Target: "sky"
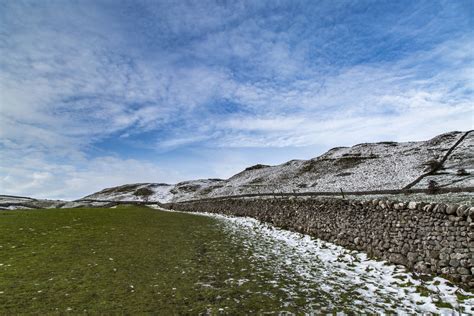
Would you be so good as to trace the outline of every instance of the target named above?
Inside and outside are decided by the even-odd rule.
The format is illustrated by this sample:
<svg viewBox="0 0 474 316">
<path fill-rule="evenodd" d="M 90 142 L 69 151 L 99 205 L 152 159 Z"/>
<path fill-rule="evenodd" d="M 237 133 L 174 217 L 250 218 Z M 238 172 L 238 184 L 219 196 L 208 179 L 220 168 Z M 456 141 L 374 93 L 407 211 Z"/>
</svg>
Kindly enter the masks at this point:
<svg viewBox="0 0 474 316">
<path fill-rule="evenodd" d="M 226 178 L 255 163 L 279 164 L 292 159 L 310 159 L 335 146 L 349 146 L 364 142 L 425 140 L 447 131 L 472 129 L 474 125 L 474 0 L 325 1 L 223 1 L 61 0 L 39 1 L 0 0 L 0 194 L 30 196 L 40 198 L 75 199 L 107 187 L 138 182 L 175 182 L 200 178 Z"/>
</svg>

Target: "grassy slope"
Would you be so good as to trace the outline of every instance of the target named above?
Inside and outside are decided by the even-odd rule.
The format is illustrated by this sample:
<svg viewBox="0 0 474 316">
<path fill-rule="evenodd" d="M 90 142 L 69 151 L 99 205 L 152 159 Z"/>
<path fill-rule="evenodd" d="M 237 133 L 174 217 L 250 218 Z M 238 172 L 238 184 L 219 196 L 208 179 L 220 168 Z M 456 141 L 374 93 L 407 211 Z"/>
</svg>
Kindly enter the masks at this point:
<svg viewBox="0 0 474 316">
<path fill-rule="evenodd" d="M 255 293 L 255 284 L 265 284 L 257 280 L 240 285 L 224 282 L 230 278 L 238 279 L 252 276 L 249 254 L 245 254 L 239 243 L 225 235 L 212 218 L 176 213 L 162 212 L 140 207 L 121 207 L 114 209 L 79 209 L 8 211 L 0 212 L 0 314 L 62 312 L 71 311 L 135 313 L 157 311 L 161 314 L 196 314 L 207 310 L 213 313 L 226 306 L 225 312 L 236 313 L 264 310 L 268 311 L 281 309 L 280 300 L 285 294 L 273 289 L 260 288 L 258 292 L 272 291 L 272 296 Z"/>
</svg>

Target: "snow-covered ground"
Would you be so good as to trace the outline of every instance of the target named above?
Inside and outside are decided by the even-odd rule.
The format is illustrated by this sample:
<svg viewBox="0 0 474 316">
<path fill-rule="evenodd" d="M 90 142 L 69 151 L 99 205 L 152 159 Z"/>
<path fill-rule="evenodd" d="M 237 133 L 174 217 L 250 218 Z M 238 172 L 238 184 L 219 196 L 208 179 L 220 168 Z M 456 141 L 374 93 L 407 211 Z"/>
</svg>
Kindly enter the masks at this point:
<svg viewBox="0 0 474 316">
<path fill-rule="evenodd" d="M 170 191 L 175 187 L 172 185 L 161 183 L 143 183 L 139 184 L 128 184 L 112 188 L 108 188 L 93 194 L 85 197 L 84 199 L 99 200 L 122 201 L 140 201 L 144 198 L 135 194 L 136 191 L 140 189 L 147 188 L 154 192 L 149 198 L 150 201 L 154 201 L 165 202 L 171 201 L 173 195 Z"/>
<path fill-rule="evenodd" d="M 0 195 L 0 210 L 4 209 L 5 210 L 21 209 L 38 208 L 54 208 L 59 207 L 65 203 L 64 201 L 35 199 L 26 197 L 20 197 L 4 195 Z"/>
<path fill-rule="evenodd" d="M 187 200 L 195 198 L 197 192 L 202 192 L 216 184 L 223 181 L 219 179 L 199 179 L 197 180 L 186 181 L 173 185 L 161 183 L 152 183 L 130 184 L 106 189 L 85 197 L 84 199 L 97 200 L 124 201 L 139 201 L 144 200 L 142 196 L 136 194 L 137 190 L 147 188 L 154 192 L 147 199 L 148 201 L 165 203 L 177 200 Z"/>
<path fill-rule="evenodd" d="M 388 142 L 369 144 L 361 144 L 348 148 L 334 148 L 321 156 L 307 161 L 291 161 L 281 165 L 245 171 L 230 178 L 223 187 L 214 189 L 209 195 L 214 196 L 263 192 L 294 192 L 337 191 L 341 188 L 345 191 L 362 191 L 384 189 L 401 189 L 426 171 L 427 167 L 426 163 L 431 160 L 440 160 L 451 146 L 461 137 L 464 133 L 448 133 L 436 137 L 429 141 L 400 143 Z M 474 151 L 470 150 L 469 146 L 463 146 L 453 153 L 457 155 L 455 168 L 473 169 L 473 161 Z M 472 141 L 473 136 L 469 135 L 461 144 Z"/>
<path fill-rule="evenodd" d="M 252 253 L 255 274 L 267 272 L 269 267 L 273 273 L 266 281 L 282 288 L 287 292 L 286 306 L 294 305 L 297 300 L 306 302 L 307 313 L 319 313 L 330 312 L 334 306 L 341 310 L 348 310 L 354 313 L 396 313 L 400 314 L 423 313 L 433 313 L 446 315 L 469 314 L 474 313 L 474 294 L 465 291 L 442 278 L 436 277 L 425 281 L 408 272 L 401 266 L 392 265 L 386 262 L 368 259 L 365 254 L 353 251 L 301 234 L 279 229 L 250 218 L 234 217 L 205 213 L 193 213 L 193 214 L 212 217 L 218 220 L 229 235 L 233 237 Z M 229 282 L 248 282 L 252 280 L 229 280 Z"/>
<path fill-rule="evenodd" d="M 429 181 L 433 180 L 437 182 L 440 187 L 463 187 L 474 186 L 474 133 L 470 133 L 455 149 L 448 158 L 444 164 L 444 169 L 434 175 L 426 177 L 415 186 L 415 188 L 426 188 Z M 464 169 L 465 171 L 464 175 L 459 171 Z"/>
<path fill-rule="evenodd" d="M 73 201 L 49 200 L 43 199 L 37 199 L 25 197 L 18 197 L 12 196 L 0 195 L 0 210 L 10 210 L 33 209 L 65 208 L 86 207 L 99 207 L 107 205 L 111 203 L 103 202 L 88 202 L 82 201 L 77 202 Z"/>
<path fill-rule="evenodd" d="M 308 160 L 294 160 L 275 166 L 258 165 L 250 167 L 226 180 L 212 179 L 204 179 L 181 182 L 175 185 L 150 183 L 134 184 L 106 189 L 85 198 L 103 200 L 138 200 L 142 198 L 135 195 L 137 189 L 147 187 L 155 193 L 149 197 L 149 201 L 166 202 L 232 195 L 260 193 L 325 192 L 338 192 L 341 188 L 345 191 L 360 191 L 402 188 L 429 170 L 428 162 L 436 160 L 440 161 L 448 151 L 464 134 L 463 132 L 453 132 L 440 135 L 428 141 L 399 143 L 389 142 L 356 145 L 352 147 L 335 148 L 316 158 Z M 474 133 L 470 133 L 451 154 L 445 163 L 445 168 L 435 175 L 425 178 L 414 187 L 427 189 L 429 180 L 435 180 L 442 187 L 463 187 L 474 186 Z M 462 168 L 467 172 L 462 175 L 458 174 Z"/>
</svg>

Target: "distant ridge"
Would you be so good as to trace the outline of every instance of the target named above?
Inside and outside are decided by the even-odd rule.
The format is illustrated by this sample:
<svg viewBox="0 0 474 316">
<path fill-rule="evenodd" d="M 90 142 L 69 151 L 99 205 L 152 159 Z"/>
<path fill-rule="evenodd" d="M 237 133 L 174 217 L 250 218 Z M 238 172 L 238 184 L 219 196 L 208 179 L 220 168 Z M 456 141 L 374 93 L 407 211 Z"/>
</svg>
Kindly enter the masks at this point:
<svg viewBox="0 0 474 316">
<path fill-rule="evenodd" d="M 439 135 L 427 141 L 409 142 L 385 142 L 357 144 L 351 147 L 338 147 L 331 149 L 319 157 L 307 160 L 292 160 L 276 166 L 270 166 L 258 164 L 247 168 L 226 180 L 216 179 L 204 179 L 185 181 L 174 185 L 161 183 L 146 183 L 128 184 L 103 190 L 85 197 L 84 199 L 106 201 L 155 201 L 165 203 L 175 201 L 250 194 L 324 192 L 355 191 L 370 191 L 412 189 L 416 191 L 427 189 L 430 182 L 447 190 L 457 190 L 474 187 L 474 139 L 472 131 L 463 132 L 455 131 Z M 145 196 L 137 194 L 137 190 L 149 189 L 149 195 Z"/>
</svg>

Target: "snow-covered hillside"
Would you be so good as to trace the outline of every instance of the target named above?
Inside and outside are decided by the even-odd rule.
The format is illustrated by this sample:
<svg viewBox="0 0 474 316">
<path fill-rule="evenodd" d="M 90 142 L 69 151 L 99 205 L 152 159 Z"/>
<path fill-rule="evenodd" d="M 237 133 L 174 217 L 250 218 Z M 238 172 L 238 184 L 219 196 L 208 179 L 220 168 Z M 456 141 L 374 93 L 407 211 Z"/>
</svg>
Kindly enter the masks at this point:
<svg viewBox="0 0 474 316">
<path fill-rule="evenodd" d="M 202 179 L 198 180 L 185 181 L 174 185 L 160 183 L 147 183 L 129 184 L 111 188 L 108 188 L 83 198 L 85 200 L 102 200 L 125 201 L 141 201 L 145 200 L 152 202 L 160 202 L 165 203 L 177 200 L 187 200 L 195 198 L 197 192 L 205 193 L 207 189 L 223 181 L 219 179 Z M 138 190 L 148 188 L 152 193 L 145 198 L 143 195 L 140 195 Z"/>
<path fill-rule="evenodd" d="M 37 199 L 26 197 L 13 196 L 5 195 L 0 195 L 0 210 L 9 210 L 32 209 L 41 209 L 64 208 L 87 207 L 99 207 L 107 205 L 111 203 L 97 202 L 83 202 L 55 200 Z"/>
<path fill-rule="evenodd" d="M 321 156 L 308 160 L 294 160 L 275 166 L 257 165 L 250 167 L 226 180 L 208 179 L 185 181 L 175 185 L 151 183 L 132 184 L 106 189 L 86 197 L 86 199 L 103 200 L 143 200 L 143 196 L 137 194 L 138 189 L 149 188 L 152 192 L 147 201 L 168 202 L 210 197 L 253 193 L 294 192 L 335 192 L 341 189 L 345 191 L 360 191 L 390 189 L 401 189 L 428 171 L 438 162 L 442 161 L 451 149 L 467 132 L 450 132 L 436 137 L 428 141 L 399 143 L 393 142 L 366 143 L 348 147 L 333 148 Z M 474 135 L 470 131 L 450 154 L 439 171 L 422 179 L 414 188 L 427 188 L 429 180 L 434 180 L 444 187 L 473 187 L 474 159 Z"/>
<path fill-rule="evenodd" d="M 139 201 L 143 200 L 143 196 L 136 195 L 135 192 L 140 189 L 148 188 L 154 192 L 149 198 L 150 201 L 171 201 L 173 195 L 170 191 L 174 188 L 174 185 L 167 184 L 161 183 L 139 183 L 137 184 L 128 184 L 112 188 L 108 188 L 88 196 L 82 199 L 101 200 L 126 201 Z"/>
<path fill-rule="evenodd" d="M 474 186 L 474 132 L 470 132 L 466 137 L 453 151 L 448 157 L 446 161 L 443 165 L 443 169 L 433 175 L 428 176 L 422 179 L 414 188 L 427 188 L 429 180 L 434 180 L 442 187 L 463 187 Z"/>
</svg>

